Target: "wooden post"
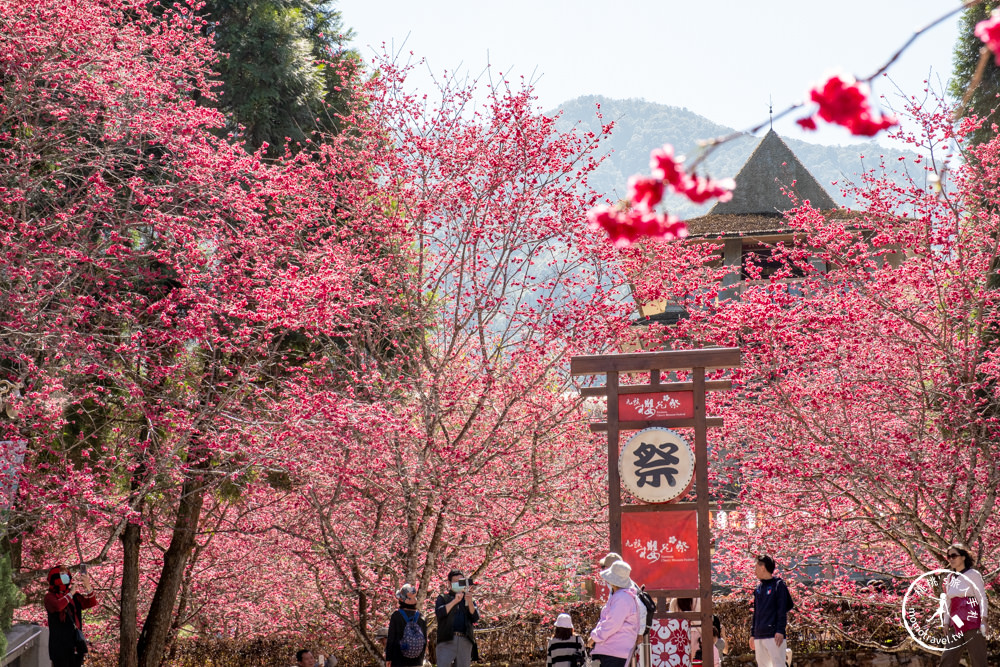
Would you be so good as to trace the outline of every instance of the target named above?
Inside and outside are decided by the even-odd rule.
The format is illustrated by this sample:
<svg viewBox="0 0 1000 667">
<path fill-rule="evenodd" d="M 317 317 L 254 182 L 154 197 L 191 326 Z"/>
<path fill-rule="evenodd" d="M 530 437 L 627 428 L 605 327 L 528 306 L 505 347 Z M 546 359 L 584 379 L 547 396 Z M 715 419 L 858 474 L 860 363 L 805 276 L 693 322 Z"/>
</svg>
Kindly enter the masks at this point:
<svg viewBox="0 0 1000 667">
<path fill-rule="evenodd" d="M 696 494 L 698 525 L 699 573 L 702 650 L 702 664 L 711 667 L 714 663 L 714 644 L 711 633 L 714 608 L 712 596 L 711 557 L 710 500 L 708 489 L 708 463 L 706 412 L 705 367 L 693 368 L 695 436 Z"/>
<path fill-rule="evenodd" d="M 607 439 L 608 447 L 608 453 L 609 515 L 610 551 L 618 553 L 622 552 L 621 533 L 621 485 L 618 465 L 619 447 L 618 392 L 618 373 L 610 370 L 607 374 L 607 394 L 608 400 L 607 411 L 608 435 Z"/>
</svg>

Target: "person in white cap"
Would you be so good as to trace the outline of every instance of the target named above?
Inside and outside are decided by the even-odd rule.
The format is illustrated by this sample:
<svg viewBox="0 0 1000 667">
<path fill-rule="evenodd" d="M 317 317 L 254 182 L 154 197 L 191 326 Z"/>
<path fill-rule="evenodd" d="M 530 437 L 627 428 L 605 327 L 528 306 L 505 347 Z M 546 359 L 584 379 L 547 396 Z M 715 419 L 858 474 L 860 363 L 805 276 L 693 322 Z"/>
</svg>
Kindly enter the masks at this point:
<svg viewBox="0 0 1000 667">
<path fill-rule="evenodd" d="M 587 659 L 583 639 L 574 633 L 572 620 L 569 614 L 563 613 L 556 618 L 554 629 L 554 636 L 548 641 L 546 667 L 582 667 Z"/>
<path fill-rule="evenodd" d="M 636 639 L 640 632 L 635 593 L 632 589 L 631 568 L 626 562 L 619 560 L 611 564 L 609 568 L 601 572 L 600 577 L 610 585 L 611 593 L 606 604 L 602 609 L 599 622 L 590 634 L 589 644 L 592 648 L 592 657 L 600 662 L 600 667 L 625 667 L 636 645 Z"/>
</svg>

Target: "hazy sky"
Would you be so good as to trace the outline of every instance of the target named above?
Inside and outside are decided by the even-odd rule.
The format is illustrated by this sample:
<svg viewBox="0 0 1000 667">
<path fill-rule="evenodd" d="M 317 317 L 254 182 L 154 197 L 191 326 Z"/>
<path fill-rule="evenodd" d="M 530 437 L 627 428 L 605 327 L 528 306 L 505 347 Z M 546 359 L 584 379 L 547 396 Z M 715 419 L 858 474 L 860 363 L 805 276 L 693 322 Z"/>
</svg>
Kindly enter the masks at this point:
<svg viewBox="0 0 1000 667">
<path fill-rule="evenodd" d="M 356 32 L 355 44 L 367 58 L 385 42 L 389 48 L 427 59 L 431 71 L 464 71 L 476 76 L 490 63 L 495 71 L 534 79 L 540 108 L 549 109 L 581 95 L 598 94 L 619 98 L 635 97 L 686 108 L 719 123 L 743 130 L 767 118 L 769 95 L 776 112 L 803 98 L 809 87 L 834 68 L 862 77 L 873 73 L 913 32 L 961 4 L 954 0 L 842 0 L 826 3 L 803 0 L 719 0 L 700 2 L 641 0 L 507 0 L 500 2 L 464 0 L 338 0 L 345 24 Z M 938 89 L 949 76 L 958 23 L 957 16 L 921 36 L 888 73 L 897 85 L 909 95 L 922 95 L 927 75 Z M 837 144 L 851 141 L 846 131 L 838 128 L 805 134 L 789 120 L 774 124 L 779 133 L 818 143 Z M 876 95 L 897 96 L 896 87 L 885 80 L 875 86 Z M 414 86 L 427 88 L 430 77 L 415 77 Z"/>
</svg>

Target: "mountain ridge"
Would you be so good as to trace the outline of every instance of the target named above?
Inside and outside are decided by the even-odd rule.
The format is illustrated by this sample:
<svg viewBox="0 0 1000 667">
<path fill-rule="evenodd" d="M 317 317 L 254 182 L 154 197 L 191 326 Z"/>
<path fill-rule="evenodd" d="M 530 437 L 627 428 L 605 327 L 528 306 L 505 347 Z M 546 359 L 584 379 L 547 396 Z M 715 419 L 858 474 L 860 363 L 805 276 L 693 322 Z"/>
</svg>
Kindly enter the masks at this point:
<svg viewBox="0 0 1000 667">
<path fill-rule="evenodd" d="M 598 135 L 603 124 L 614 120 L 615 126 L 603 149 L 608 155 L 588 179 L 594 190 L 614 201 L 625 197 L 628 178 L 635 174 L 649 174 L 649 151 L 665 144 L 673 144 L 676 154 L 694 156 L 698 151 L 697 141 L 715 137 L 738 134 L 736 130 L 717 123 L 685 108 L 646 101 L 640 98 L 614 99 L 599 95 L 586 95 L 565 102 L 556 108 L 558 128 L 564 131 L 591 131 Z M 876 160 L 886 155 L 907 158 L 908 163 L 919 157 L 914 152 L 886 148 L 873 141 L 843 146 L 820 145 L 781 135 L 782 139 L 838 205 L 852 206 L 855 202 L 842 191 L 843 185 L 865 171 L 868 156 Z M 717 147 L 699 167 L 699 172 L 719 178 L 735 176 L 765 135 L 743 134 Z M 707 214 L 711 204 L 697 206 L 681 197 L 672 196 L 665 201 L 666 209 L 684 218 Z M 902 183 L 906 175 L 890 171 L 888 176 Z"/>
</svg>

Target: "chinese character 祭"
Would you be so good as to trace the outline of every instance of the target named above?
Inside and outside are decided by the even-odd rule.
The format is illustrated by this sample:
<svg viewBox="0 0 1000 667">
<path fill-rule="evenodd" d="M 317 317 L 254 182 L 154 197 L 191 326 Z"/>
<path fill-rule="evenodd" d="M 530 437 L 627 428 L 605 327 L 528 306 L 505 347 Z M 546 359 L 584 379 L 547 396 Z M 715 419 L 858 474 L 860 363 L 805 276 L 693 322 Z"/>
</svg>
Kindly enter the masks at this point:
<svg viewBox="0 0 1000 667">
<path fill-rule="evenodd" d="M 637 486 L 642 487 L 648 484 L 656 488 L 660 487 L 660 478 L 664 477 L 670 487 L 676 486 L 678 471 L 675 467 L 680 461 L 675 455 L 679 448 L 677 444 L 673 443 L 652 444 L 643 442 L 635 449 L 635 462 L 637 481 Z"/>
</svg>

